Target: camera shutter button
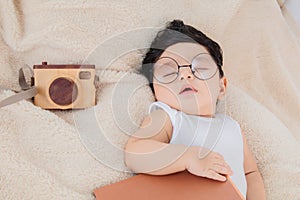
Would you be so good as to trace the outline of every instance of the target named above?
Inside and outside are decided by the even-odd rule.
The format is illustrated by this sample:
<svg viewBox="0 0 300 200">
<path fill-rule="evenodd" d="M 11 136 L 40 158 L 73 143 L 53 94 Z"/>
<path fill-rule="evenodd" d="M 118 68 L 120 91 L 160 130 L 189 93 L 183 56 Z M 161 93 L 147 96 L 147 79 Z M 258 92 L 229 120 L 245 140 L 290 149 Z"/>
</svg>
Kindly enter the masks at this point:
<svg viewBox="0 0 300 200">
<path fill-rule="evenodd" d="M 56 79 L 55 79 L 51 84 L 49 88 L 49 95 L 52 101 L 57 104 L 63 106 L 69 105 L 75 101 L 78 95 L 78 90 L 77 86 L 74 82 L 73 80 L 66 78 L 61 77 Z"/>
</svg>

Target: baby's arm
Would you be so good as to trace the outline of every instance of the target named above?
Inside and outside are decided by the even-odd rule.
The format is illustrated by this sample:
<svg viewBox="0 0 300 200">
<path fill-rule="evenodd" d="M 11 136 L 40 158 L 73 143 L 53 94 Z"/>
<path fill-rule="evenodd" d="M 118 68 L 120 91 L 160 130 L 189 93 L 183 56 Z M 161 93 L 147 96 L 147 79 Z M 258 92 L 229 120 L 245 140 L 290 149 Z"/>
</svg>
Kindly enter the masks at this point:
<svg viewBox="0 0 300 200">
<path fill-rule="evenodd" d="M 257 167 L 256 161 L 255 160 L 249 148 L 244 134 L 243 133 L 244 147 L 244 167 L 247 183 L 247 192 L 246 199 L 249 200 L 266 200 L 266 196 L 263 181 L 260 173 Z"/>
<path fill-rule="evenodd" d="M 160 175 L 169 174 L 186 170 L 196 175 L 211 178 L 216 180 L 225 181 L 226 179 L 224 175 L 232 173 L 229 167 L 225 162 L 223 157 L 219 154 L 211 151 L 205 158 L 201 159 L 198 158 L 200 147 L 195 147 L 197 146 L 190 147 L 182 145 L 173 144 L 169 144 L 172 133 L 172 125 L 168 115 L 162 110 L 156 110 L 145 118 L 140 129 L 134 134 L 131 137 L 128 141 L 125 148 L 126 151 L 125 158 L 126 165 L 136 173 L 144 173 L 156 175 Z"/>
<path fill-rule="evenodd" d="M 170 121 L 166 113 L 162 110 L 157 110 L 148 115 L 144 120 L 140 129 L 135 133 L 131 137 L 128 141 L 126 145 L 125 151 L 126 151 L 125 159 L 127 166 L 137 173 L 145 173 L 157 175 L 168 174 L 185 170 L 186 156 L 180 156 L 188 149 L 182 145 L 169 145 L 169 140 L 172 130 L 172 126 Z"/>
</svg>

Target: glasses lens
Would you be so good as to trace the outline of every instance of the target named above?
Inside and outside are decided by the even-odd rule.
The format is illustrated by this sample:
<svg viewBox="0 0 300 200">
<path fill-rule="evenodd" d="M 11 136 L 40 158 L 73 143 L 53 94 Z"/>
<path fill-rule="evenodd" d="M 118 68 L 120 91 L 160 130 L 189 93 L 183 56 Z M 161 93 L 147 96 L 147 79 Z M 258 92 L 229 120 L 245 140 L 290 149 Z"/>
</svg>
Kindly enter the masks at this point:
<svg viewBox="0 0 300 200">
<path fill-rule="evenodd" d="M 154 65 L 154 76 L 156 80 L 162 83 L 170 83 L 176 79 L 178 75 L 178 66 L 176 62 L 172 59 L 171 58 L 163 57 L 164 58 L 160 58 Z"/>
<path fill-rule="evenodd" d="M 216 64 L 212 58 L 209 54 L 199 54 L 193 59 L 192 64 L 192 70 L 194 71 L 194 75 L 198 78 L 202 80 L 206 80 L 211 78 L 216 74 L 217 70 L 218 69 Z"/>
</svg>

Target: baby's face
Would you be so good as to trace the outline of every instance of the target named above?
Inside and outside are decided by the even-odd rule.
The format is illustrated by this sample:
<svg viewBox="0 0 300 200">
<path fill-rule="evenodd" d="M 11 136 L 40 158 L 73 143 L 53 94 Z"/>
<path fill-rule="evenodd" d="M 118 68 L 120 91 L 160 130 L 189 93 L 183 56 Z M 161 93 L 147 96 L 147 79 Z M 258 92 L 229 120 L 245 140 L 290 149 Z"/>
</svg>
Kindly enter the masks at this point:
<svg viewBox="0 0 300 200">
<path fill-rule="evenodd" d="M 213 117 L 215 113 L 217 100 L 221 98 L 224 95 L 226 87 L 226 77 L 220 78 L 218 69 L 213 59 L 202 45 L 191 43 L 178 43 L 167 48 L 154 66 L 154 74 L 153 83 L 155 94 L 157 100 L 165 103 L 174 109 L 179 110 L 188 114 L 204 116 L 205 117 Z M 179 73 L 176 79 L 172 82 L 174 73 L 167 73 L 166 71 L 169 66 L 169 61 L 173 64 L 172 60 L 177 62 L 178 66 L 189 65 L 195 63 L 206 63 L 203 69 L 200 68 L 203 66 L 198 66 L 200 70 L 204 70 L 211 69 L 207 73 L 208 75 L 204 77 L 212 77 L 206 80 L 201 80 L 195 77 L 190 68 L 191 67 L 182 67 L 179 69 Z M 161 83 L 162 81 L 158 79 L 160 78 L 170 83 Z M 199 73 L 198 77 L 201 78 L 203 74 Z M 163 57 L 167 57 L 166 59 L 162 59 Z"/>
</svg>

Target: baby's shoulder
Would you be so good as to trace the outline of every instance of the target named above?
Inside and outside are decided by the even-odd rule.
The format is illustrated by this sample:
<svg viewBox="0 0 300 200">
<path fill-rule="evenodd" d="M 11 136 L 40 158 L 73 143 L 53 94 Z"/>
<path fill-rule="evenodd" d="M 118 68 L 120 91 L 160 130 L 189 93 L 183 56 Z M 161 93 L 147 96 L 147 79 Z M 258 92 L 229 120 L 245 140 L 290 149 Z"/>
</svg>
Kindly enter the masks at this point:
<svg viewBox="0 0 300 200">
<path fill-rule="evenodd" d="M 143 123 L 143 127 L 151 131 L 151 133 L 155 132 L 156 137 L 164 136 L 165 140 L 163 141 L 168 142 L 169 142 L 171 137 L 172 137 L 173 128 L 171 120 L 169 116 L 164 110 L 160 109 L 156 110 L 154 110 L 145 118 Z"/>
<path fill-rule="evenodd" d="M 168 115 L 166 111 L 162 109 L 156 109 L 151 111 L 150 111 L 148 115 L 148 117 L 152 118 L 161 119 L 167 117 L 168 117 Z"/>
<path fill-rule="evenodd" d="M 156 101 L 152 103 L 149 108 L 149 113 L 155 110 L 163 110 L 167 113 L 172 112 L 172 108 L 168 105 L 164 103 L 159 101 Z"/>
<path fill-rule="evenodd" d="M 168 126 L 172 126 L 171 120 L 170 117 L 167 112 L 163 109 L 159 109 L 155 110 L 152 110 L 146 117 L 146 119 L 152 123 L 153 124 L 157 124 L 157 123 L 161 124 L 161 122 L 164 122 L 164 125 Z"/>
</svg>

